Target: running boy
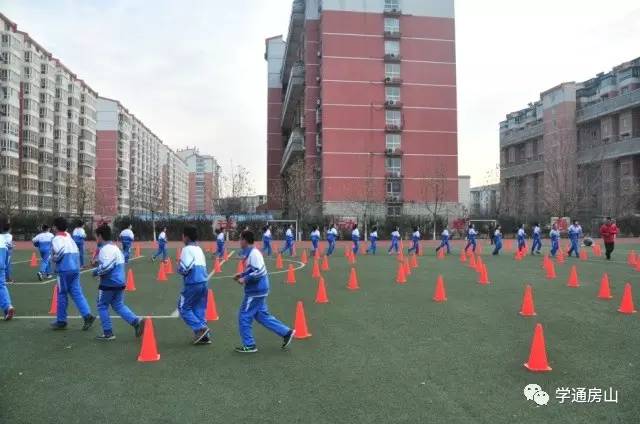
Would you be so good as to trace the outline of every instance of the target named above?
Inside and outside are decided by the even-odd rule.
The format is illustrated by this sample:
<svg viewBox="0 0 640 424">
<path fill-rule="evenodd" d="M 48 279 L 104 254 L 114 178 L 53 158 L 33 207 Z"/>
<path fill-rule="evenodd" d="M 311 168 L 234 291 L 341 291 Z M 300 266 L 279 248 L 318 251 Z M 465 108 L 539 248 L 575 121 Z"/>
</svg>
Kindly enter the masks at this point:
<svg viewBox="0 0 640 424">
<path fill-rule="evenodd" d="M 517 232 L 517 240 L 518 250 L 519 252 L 523 252 L 526 248 L 526 233 L 524 229 L 524 224 L 521 224 Z"/>
<path fill-rule="evenodd" d="M 476 243 L 477 232 L 475 229 L 474 224 L 470 224 L 468 228 L 467 237 L 467 244 L 465 247 L 464 252 L 466 253 L 468 248 L 472 245 L 472 250 L 475 254 L 476 249 L 477 241 Z"/>
<path fill-rule="evenodd" d="M 353 243 L 353 246 L 352 251 L 355 256 L 359 253 L 359 247 L 360 235 L 359 231 L 358 226 L 357 224 L 354 224 L 353 229 L 351 234 L 351 238 Z"/>
<path fill-rule="evenodd" d="M 84 268 L 84 246 L 86 238 L 86 233 L 84 227 L 84 223 L 81 221 L 77 221 L 76 227 L 74 229 L 72 233 L 72 238 L 78 248 L 79 254 L 79 258 L 80 268 Z"/>
<path fill-rule="evenodd" d="M 312 245 L 312 249 L 311 253 L 315 256 L 319 246 L 320 237 L 320 233 L 319 228 L 316 224 L 313 228 L 313 230 L 310 234 L 311 241 Z"/>
<path fill-rule="evenodd" d="M 533 229 L 532 233 L 533 239 L 531 250 L 531 254 L 533 255 L 535 253 L 540 254 L 541 246 L 542 248 L 541 237 L 541 231 L 540 227 L 538 223 L 535 223 Z"/>
<path fill-rule="evenodd" d="M 166 227 L 162 227 L 157 239 L 158 249 L 156 253 L 152 256 L 152 261 L 156 262 L 155 261 L 158 256 L 162 255 L 162 261 L 165 262 L 167 258 L 167 240 L 166 233 L 167 229 Z"/>
<path fill-rule="evenodd" d="M 45 224 L 41 228 L 41 232 L 32 239 L 33 244 L 38 250 L 41 257 L 39 271 L 36 275 L 41 282 L 44 278 L 51 278 L 51 256 L 52 242 L 54 235 L 49 230 L 49 226 Z"/>
<path fill-rule="evenodd" d="M 441 234 L 441 241 L 440 245 L 436 248 L 436 254 L 442 248 L 446 247 L 446 251 L 448 255 L 450 252 L 450 244 L 449 240 L 450 238 L 450 234 L 447 228 L 445 227 Z"/>
<path fill-rule="evenodd" d="M 501 227 L 502 226 L 498 225 L 494 233 L 493 237 L 494 251 L 491 253 L 494 255 L 498 255 L 502 247 L 502 238 Z"/>
<path fill-rule="evenodd" d="M 126 264 L 129 262 L 132 245 L 135 239 L 134 233 L 133 233 L 131 224 L 129 224 L 120 232 L 119 236 L 122 246 L 122 250 L 124 258 Z"/>
<path fill-rule="evenodd" d="M 396 226 L 394 230 L 391 234 L 392 239 L 391 240 L 391 244 L 388 250 L 388 253 L 391 254 L 393 250 L 397 255 L 399 251 L 399 242 L 401 235 L 400 237 L 399 227 Z"/>
<path fill-rule="evenodd" d="M 4 319 L 7 321 L 11 320 L 14 316 L 15 312 L 8 289 L 6 286 L 6 269 L 8 250 L 5 238 L 0 233 L 0 309 L 2 309 L 4 315 Z M 4 233 L 9 227 L 8 220 L 4 217 L 0 217 L 0 232 Z"/>
<path fill-rule="evenodd" d="M 419 231 L 419 227 L 416 226 L 412 235 L 412 247 L 408 249 L 408 253 L 415 252 L 416 255 L 420 254 L 419 253 L 420 248 L 419 244 L 421 236 L 420 232 Z"/>
<path fill-rule="evenodd" d="M 551 246 L 550 253 L 552 257 L 556 257 L 555 256 L 559 249 L 559 242 L 560 234 L 558 230 L 557 225 L 558 224 L 554 223 L 551 230 L 550 229 L 550 234 Z"/>
<path fill-rule="evenodd" d="M 215 231 L 216 235 L 216 245 L 217 249 L 215 253 L 216 256 L 220 258 L 224 258 L 225 248 L 225 236 L 224 232 L 221 228 L 217 228 Z"/>
<path fill-rule="evenodd" d="M 294 256 L 294 242 L 293 225 L 289 224 L 286 231 L 285 236 L 285 247 L 281 250 L 281 254 L 285 252 L 289 251 L 290 256 Z"/>
<path fill-rule="evenodd" d="M 266 328 L 283 338 L 282 349 L 287 348 L 293 339 L 295 332 L 281 322 L 268 311 L 267 300 L 269 292 L 269 279 L 263 256 L 254 246 L 254 234 L 250 231 L 244 231 L 241 235 L 240 245 L 245 258 L 245 271 L 234 276 L 235 280 L 244 287 L 244 297 L 238 314 L 239 324 L 239 330 L 242 342 L 242 346 L 235 348 L 236 353 L 254 353 L 258 351 L 252 332 L 252 325 L 254 319 Z"/>
<path fill-rule="evenodd" d="M 579 241 L 582 234 L 582 229 L 577 220 L 574 220 L 572 225 L 568 229 L 568 233 L 571 245 L 571 247 L 568 253 L 568 256 L 571 256 L 572 252 L 575 252 L 576 257 L 579 257 Z"/>
<path fill-rule="evenodd" d="M 272 254 L 272 249 L 271 242 L 272 238 L 270 226 L 268 223 L 263 229 L 263 235 L 262 239 L 263 243 L 263 252 L 264 252 L 269 256 L 273 255 Z"/>
<path fill-rule="evenodd" d="M 5 282 L 9 283 L 13 282 L 12 275 L 12 254 L 14 246 L 13 239 L 11 232 L 11 226 L 8 220 L 0 236 L 0 237 L 4 236 L 7 251 L 5 267 Z"/>
<path fill-rule="evenodd" d="M 117 246 L 112 243 L 112 230 L 106 223 L 95 230 L 97 242 L 102 244 L 96 261 L 97 266 L 93 271 L 93 276 L 100 279 L 97 304 L 98 312 L 104 334 L 96 336 L 97 340 L 109 341 L 115 339 L 109 312 L 109 306 L 124 320 L 134 328 L 135 337 L 140 337 L 143 330 L 143 320 L 134 314 L 124 302 L 125 278 L 125 259 L 123 254 Z"/>
<path fill-rule="evenodd" d="M 377 226 L 372 227 L 372 231 L 369 235 L 370 246 L 367 250 L 367 254 L 371 253 L 371 254 L 375 255 L 376 254 L 377 246 L 378 235 L 377 230 Z"/>
<path fill-rule="evenodd" d="M 329 229 L 327 232 L 327 237 L 328 247 L 326 253 L 327 256 L 331 256 L 335 250 L 336 242 L 338 235 L 337 229 L 336 229 L 334 224 L 331 224 Z"/>
</svg>

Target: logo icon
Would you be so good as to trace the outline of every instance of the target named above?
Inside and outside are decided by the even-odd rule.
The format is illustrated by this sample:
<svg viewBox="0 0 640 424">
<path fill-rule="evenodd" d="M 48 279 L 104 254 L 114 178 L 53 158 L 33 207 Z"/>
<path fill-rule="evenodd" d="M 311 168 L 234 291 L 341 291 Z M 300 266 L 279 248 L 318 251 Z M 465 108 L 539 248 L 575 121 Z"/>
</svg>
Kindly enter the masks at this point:
<svg viewBox="0 0 640 424">
<path fill-rule="evenodd" d="M 529 384 L 524 388 L 523 393 L 527 400 L 535 402 L 539 406 L 546 406 L 548 403 L 550 398 L 547 392 L 543 391 L 540 385 L 534 384 Z"/>
</svg>

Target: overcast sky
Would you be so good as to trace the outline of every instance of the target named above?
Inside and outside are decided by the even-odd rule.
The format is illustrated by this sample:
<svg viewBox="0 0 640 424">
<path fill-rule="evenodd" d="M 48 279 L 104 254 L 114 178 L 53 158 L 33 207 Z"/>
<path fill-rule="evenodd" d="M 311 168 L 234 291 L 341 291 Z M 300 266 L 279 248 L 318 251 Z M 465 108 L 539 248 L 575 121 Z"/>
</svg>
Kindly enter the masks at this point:
<svg viewBox="0 0 640 424">
<path fill-rule="evenodd" d="M 0 10 L 27 32 L 102 95 L 118 99 L 171 147 L 198 146 L 202 152 L 216 156 L 223 167 L 228 168 L 232 161 L 250 168 L 257 192 L 264 193 L 266 186 L 266 63 L 263 58 L 265 38 L 287 32 L 291 0 L 143 0 L 0 0 Z M 497 0 L 456 0 L 459 143 L 459 174 L 472 176 L 472 186 L 486 183 L 488 173 L 499 161 L 498 124 L 508 112 L 524 108 L 528 102 L 538 99 L 539 93 L 563 81 L 580 81 L 640 55 L 640 3 L 636 0 L 539 0 L 532 2 Z"/>
</svg>

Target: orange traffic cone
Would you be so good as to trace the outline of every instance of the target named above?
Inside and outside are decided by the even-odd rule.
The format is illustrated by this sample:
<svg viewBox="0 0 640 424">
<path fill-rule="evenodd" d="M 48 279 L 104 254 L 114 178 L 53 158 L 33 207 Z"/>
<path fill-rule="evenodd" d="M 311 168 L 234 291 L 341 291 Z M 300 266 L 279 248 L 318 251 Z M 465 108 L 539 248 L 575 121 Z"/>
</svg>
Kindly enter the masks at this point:
<svg viewBox="0 0 640 424">
<path fill-rule="evenodd" d="M 357 276 L 355 268 L 352 267 L 351 270 L 348 282 L 347 287 L 350 290 L 358 290 L 359 288 Z"/>
<path fill-rule="evenodd" d="M 154 333 L 154 329 L 151 317 L 147 317 L 145 318 L 142 344 L 138 359 L 139 362 L 152 362 L 160 360 L 160 355 L 157 350 L 157 346 L 155 337 Z"/>
<path fill-rule="evenodd" d="M 214 294 L 212 289 L 208 289 L 208 293 L 206 307 L 205 319 L 208 321 L 215 321 L 219 320 L 219 317 L 217 311 Z"/>
<path fill-rule="evenodd" d="M 442 277 L 442 275 L 439 275 L 437 279 L 433 299 L 436 302 L 445 302 L 447 299 L 444 285 L 444 281 Z"/>
<path fill-rule="evenodd" d="M 530 371 L 535 372 L 544 372 L 553 370 L 548 363 L 545 343 L 542 324 L 538 323 L 535 328 L 534 335 L 532 341 L 528 362 L 523 365 Z"/>
<path fill-rule="evenodd" d="M 324 256 L 323 261 L 322 259 L 321 270 L 324 271 L 328 271 L 330 270 L 328 256 Z"/>
<path fill-rule="evenodd" d="M 640 258 L 636 257 L 636 260 L 635 271 L 640 272 Z"/>
<path fill-rule="evenodd" d="M 571 269 L 567 284 L 568 287 L 575 288 L 579 287 L 578 275 L 577 272 L 576 267 L 574 264 Z"/>
<path fill-rule="evenodd" d="M 214 273 L 217 274 L 222 272 L 221 263 L 219 257 L 216 256 L 214 263 Z"/>
<path fill-rule="evenodd" d="M 634 307 L 633 297 L 632 292 L 632 287 L 630 283 L 626 283 L 618 312 L 625 314 L 632 314 L 637 312 Z"/>
<path fill-rule="evenodd" d="M 466 256 L 462 250 L 460 253 L 460 257 L 459 259 L 461 263 L 465 263 L 467 259 L 466 260 Z"/>
<path fill-rule="evenodd" d="M 601 282 L 598 297 L 600 299 L 607 300 L 612 299 L 612 295 L 611 294 L 609 280 L 608 275 L 609 274 L 605 273 L 602 275 Z"/>
<path fill-rule="evenodd" d="M 316 260 L 314 260 L 312 271 L 312 278 L 316 279 L 321 277 L 319 276 L 321 276 L 319 267 L 318 262 L 317 258 Z"/>
<path fill-rule="evenodd" d="M 417 256 L 412 254 L 410 262 L 410 267 L 413 268 L 417 268 L 418 266 Z"/>
<path fill-rule="evenodd" d="M 320 304 L 329 303 L 329 300 L 326 291 L 325 282 L 323 277 L 320 277 L 318 282 L 318 286 L 316 295 L 315 302 L 316 303 Z"/>
<path fill-rule="evenodd" d="M 581 250 L 579 254 L 579 259 L 582 261 L 586 261 L 588 259 L 588 255 L 586 251 L 587 250 Z"/>
<path fill-rule="evenodd" d="M 129 269 L 127 273 L 127 277 L 125 290 L 129 292 L 137 291 L 136 290 L 134 274 L 132 269 Z"/>
<path fill-rule="evenodd" d="M 546 268 L 546 278 L 549 279 L 555 279 L 557 276 L 555 270 L 555 266 L 551 260 L 550 259 L 547 263 Z"/>
<path fill-rule="evenodd" d="M 55 284 L 53 290 L 49 313 L 51 315 L 56 315 L 57 313 L 57 307 L 58 301 L 57 303 L 58 293 L 58 286 L 59 285 Z"/>
<path fill-rule="evenodd" d="M 559 264 L 564 264 L 565 262 L 565 257 L 563 251 L 559 251 L 557 255 L 557 260 Z"/>
<path fill-rule="evenodd" d="M 627 258 L 627 264 L 633 267 L 635 267 L 636 263 L 636 254 L 634 250 L 632 250 L 628 253 Z"/>
<path fill-rule="evenodd" d="M 475 255 L 471 254 L 473 255 L 469 256 L 469 268 L 476 269 L 477 264 L 476 262 Z"/>
<path fill-rule="evenodd" d="M 31 268 L 35 268 L 38 267 L 38 261 L 35 252 L 32 252 L 31 258 L 30 261 L 30 266 Z"/>
<path fill-rule="evenodd" d="M 225 250 L 223 256 L 224 260 L 227 261 L 228 261 L 230 256 L 229 252 Z"/>
<path fill-rule="evenodd" d="M 404 267 L 404 265 L 400 264 L 399 263 L 396 278 L 396 283 L 399 284 L 404 284 L 407 282 Z"/>
<path fill-rule="evenodd" d="M 478 283 L 482 285 L 486 285 L 489 284 L 488 273 L 486 266 L 486 265 L 487 264 L 481 263 L 481 269 L 479 275 Z"/>
<path fill-rule="evenodd" d="M 294 284 L 296 283 L 295 272 L 294 268 L 292 264 L 289 264 L 286 281 L 286 283 L 290 284 Z"/>
<path fill-rule="evenodd" d="M 172 260 L 169 258 L 168 257 L 165 263 L 165 273 L 168 274 L 173 274 L 174 272 L 172 266 Z"/>
<path fill-rule="evenodd" d="M 244 260 L 239 260 L 237 264 L 236 271 L 236 273 L 243 273 L 244 271 Z"/>
<path fill-rule="evenodd" d="M 159 267 L 157 275 L 157 281 L 161 282 L 163 281 L 167 281 L 167 277 L 166 273 L 165 266 L 164 262 L 161 261 L 159 264 Z"/>
<path fill-rule="evenodd" d="M 445 258 L 444 249 L 443 251 L 442 249 L 438 251 L 437 255 L 437 259 L 442 260 Z"/>
<path fill-rule="evenodd" d="M 298 339 L 302 339 L 311 337 L 311 333 L 309 333 L 307 326 L 303 304 L 302 300 L 297 302 L 295 321 L 294 325 L 295 333 L 294 338 Z"/>
<path fill-rule="evenodd" d="M 301 256 L 301 262 L 306 265 L 308 262 L 308 258 L 306 249 L 303 249 Z"/>
<path fill-rule="evenodd" d="M 320 244 L 318 248 L 318 249 L 315 250 L 314 257 L 316 259 L 320 259 Z"/>
<path fill-rule="evenodd" d="M 283 261 L 281 253 L 278 253 L 277 257 L 276 258 L 276 268 L 280 270 L 283 269 Z"/>
<path fill-rule="evenodd" d="M 537 315 L 535 311 L 534 303 L 533 299 L 532 288 L 528 283 L 525 287 L 521 309 L 519 313 L 522 316 L 528 317 Z"/>
<path fill-rule="evenodd" d="M 411 275 L 411 268 L 409 264 L 409 260 L 406 256 L 403 264 L 404 268 L 405 276 L 407 276 Z"/>
</svg>

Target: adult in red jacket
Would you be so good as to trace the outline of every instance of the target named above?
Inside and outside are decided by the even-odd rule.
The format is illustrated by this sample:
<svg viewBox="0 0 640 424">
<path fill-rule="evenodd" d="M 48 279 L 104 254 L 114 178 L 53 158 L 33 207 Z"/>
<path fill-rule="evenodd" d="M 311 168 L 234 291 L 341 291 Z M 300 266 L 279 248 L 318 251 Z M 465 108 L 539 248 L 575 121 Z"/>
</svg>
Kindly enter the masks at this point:
<svg viewBox="0 0 640 424">
<path fill-rule="evenodd" d="M 607 217 L 605 223 L 601 225 L 600 230 L 600 234 L 603 239 L 605 247 L 605 251 L 607 260 L 611 260 L 611 254 L 614 250 L 615 238 L 618 233 L 618 229 L 616 225 L 611 218 L 612 217 Z"/>
</svg>

